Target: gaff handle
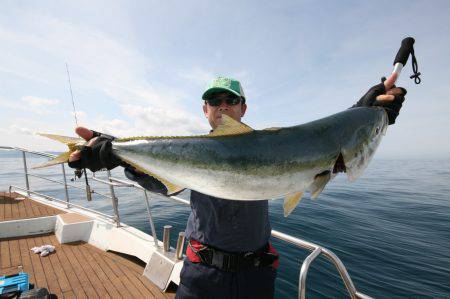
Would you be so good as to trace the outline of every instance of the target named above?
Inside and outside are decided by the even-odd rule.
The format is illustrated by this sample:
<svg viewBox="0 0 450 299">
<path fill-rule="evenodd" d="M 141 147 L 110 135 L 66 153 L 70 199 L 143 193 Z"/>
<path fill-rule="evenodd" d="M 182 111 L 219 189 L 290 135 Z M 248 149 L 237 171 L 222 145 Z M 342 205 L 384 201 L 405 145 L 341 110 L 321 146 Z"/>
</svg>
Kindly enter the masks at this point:
<svg viewBox="0 0 450 299">
<path fill-rule="evenodd" d="M 404 66 L 406 64 L 410 54 L 414 52 L 414 50 L 413 46 L 415 42 L 414 38 L 410 37 L 408 37 L 402 40 L 400 49 L 398 51 L 393 64 L 400 63 Z"/>
<path fill-rule="evenodd" d="M 416 84 L 420 84 L 421 80 L 419 76 L 422 75 L 418 71 L 418 67 L 416 58 L 414 52 L 414 48 L 413 46 L 415 42 L 414 38 L 410 37 L 404 38 L 401 43 L 401 46 L 396 55 L 394 61 L 394 66 L 393 73 L 397 73 L 397 80 L 404 66 L 405 66 L 410 55 L 412 56 L 412 66 L 414 74 L 409 78 L 414 79 Z"/>
</svg>

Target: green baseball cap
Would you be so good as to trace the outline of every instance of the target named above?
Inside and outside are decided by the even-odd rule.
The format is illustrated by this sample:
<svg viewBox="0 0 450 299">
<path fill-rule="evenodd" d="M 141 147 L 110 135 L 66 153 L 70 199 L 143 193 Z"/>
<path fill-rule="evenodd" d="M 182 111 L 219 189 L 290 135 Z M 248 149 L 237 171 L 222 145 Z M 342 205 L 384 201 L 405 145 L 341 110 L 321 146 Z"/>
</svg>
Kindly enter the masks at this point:
<svg viewBox="0 0 450 299">
<path fill-rule="evenodd" d="M 217 77 L 207 84 L 206 89 L 202 96 L 202 100 L 207 100 L 211 95 L 212 94 L 223 91 L 227 91 L 229 92 L 245 99 L 245 96 L 241 85 L 240 82 L 232 78 L 226 77 Z"/>
</svg>

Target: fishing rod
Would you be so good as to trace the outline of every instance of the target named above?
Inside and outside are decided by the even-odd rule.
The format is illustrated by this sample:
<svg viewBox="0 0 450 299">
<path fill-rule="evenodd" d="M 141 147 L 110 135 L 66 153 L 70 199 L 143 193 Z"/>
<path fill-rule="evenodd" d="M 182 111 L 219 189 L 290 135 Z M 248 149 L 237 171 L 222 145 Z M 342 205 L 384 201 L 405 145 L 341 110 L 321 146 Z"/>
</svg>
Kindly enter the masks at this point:
<svg viewBox="0 0 450 299">
<path fill-rule="evenodd" d="M 418 72 L 418 67 L 417 60 L 415 56 L 414 48 L 413 46 L 415 42 L 414 38 L 410 37 L 402 39 L 401 46 L 396 55 L 393 63 L 394 67 L 392 73 L 396 73 L 397 77 L 394 83 L 397 81 L 403 68 L 406 64 L 410 54 L 412 58 L 412 63 L 413 75 L 410 76 L 411 80 L 412 78 L 416 84 L 421 84 L 420 72 Z"/>
<path fill-rule="evenodd" d="M 90 185 L 88 180 L 86 168 L 83 168 L 83 170 L 77 168 L 74 172 L 76 177 L 81 178 L 84 172 L 84 174 L 87 200 L 92 202 L 92 193 Z M 66 61 L 65 66 L 66 64 L 67 77 L 68 75 L 69 88 L 71 96 L 73 111 L 74 114 L 76 127 L 78 126 L 78 123 L 76 111 L 74 99 L 72 88 L 70 75 L 68 65 Z"/>
</svg>

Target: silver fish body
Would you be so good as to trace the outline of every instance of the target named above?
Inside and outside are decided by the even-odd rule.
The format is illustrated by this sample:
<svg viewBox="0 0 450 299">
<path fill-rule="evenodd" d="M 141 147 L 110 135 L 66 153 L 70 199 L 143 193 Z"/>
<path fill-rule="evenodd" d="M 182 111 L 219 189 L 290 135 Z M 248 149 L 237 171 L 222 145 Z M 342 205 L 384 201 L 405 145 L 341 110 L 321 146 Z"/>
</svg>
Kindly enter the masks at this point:
<svg viewBox="0 0 450 299">
<path fill-rule="evenodd" d="M 345 165 L 346 172 L 350 180 L 356 179 L 367 166 L 388 126 L 387 115 L 383 109 L 375 108 L 354 108 L 308 123 L 291 127 L 263 130 L 256 130 L 243 134 L 212 137 L 207 136 L 143 138 L 131 140 L 119 140 L 112 143 L 116 154 L 125 161 L 148 173 L 163 179 L 177 186 L 194 190 L 209 195 L 232 200 L 262 200 L 279 198 L 300 193 L 312 187 L 319 192 L 333 175 L 333 169 L 340 156 Z M 323 174 L 330 176 L 318 187 L 314 187 L 317 180 Z"/>
</svg>

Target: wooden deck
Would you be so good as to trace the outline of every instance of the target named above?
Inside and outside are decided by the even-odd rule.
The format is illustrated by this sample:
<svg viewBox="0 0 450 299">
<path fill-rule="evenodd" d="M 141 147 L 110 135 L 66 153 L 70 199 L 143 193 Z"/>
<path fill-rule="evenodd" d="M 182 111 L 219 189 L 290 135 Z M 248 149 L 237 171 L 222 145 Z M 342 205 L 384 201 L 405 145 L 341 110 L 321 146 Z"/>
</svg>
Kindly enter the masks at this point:
<svg viewBox="0 0 450 299">
<path fill-rule="evenodd" d="M 16 193 L 11 193 L 11 195 L 7 192 L 0 192 L 0 222 L 2 221 L 22 219 L 39 217 L 55 215 L 65 213 L 64 211 L 41 204 L 31 200 Z M 23 199 L 16 199 L 18 198 L 25 198 Z"/>
<path fill-rule="evenodd" d="M 19 265 L 23 266 L 23 271 L 30 275 L 30 282 L 39 287 L 44 287 L 60 298 L 174 298 L 175 293 L 162 293 L 156 286 L 143 276 L 144 265 L 124 256 L 109 252 L 105 252 L 85 242 L 78 242 L 60 245 L 55 236 L 51 234 L 16 238 L 0 239 L 0 275 L 17 273 Z M 0 193 L 0 221 L 38 217 L 58 214 L 64 212 L 26 199 L 18 201 L 13 198 L 9 198 L 9 193 Z M 50 244 L 56 247 L 55 252 L 45 257 L 33 253 L 30 249 L 36 246 L 46 245 Z M 17 193 L 12 197 L 19 197 Z"/>
</svg>

